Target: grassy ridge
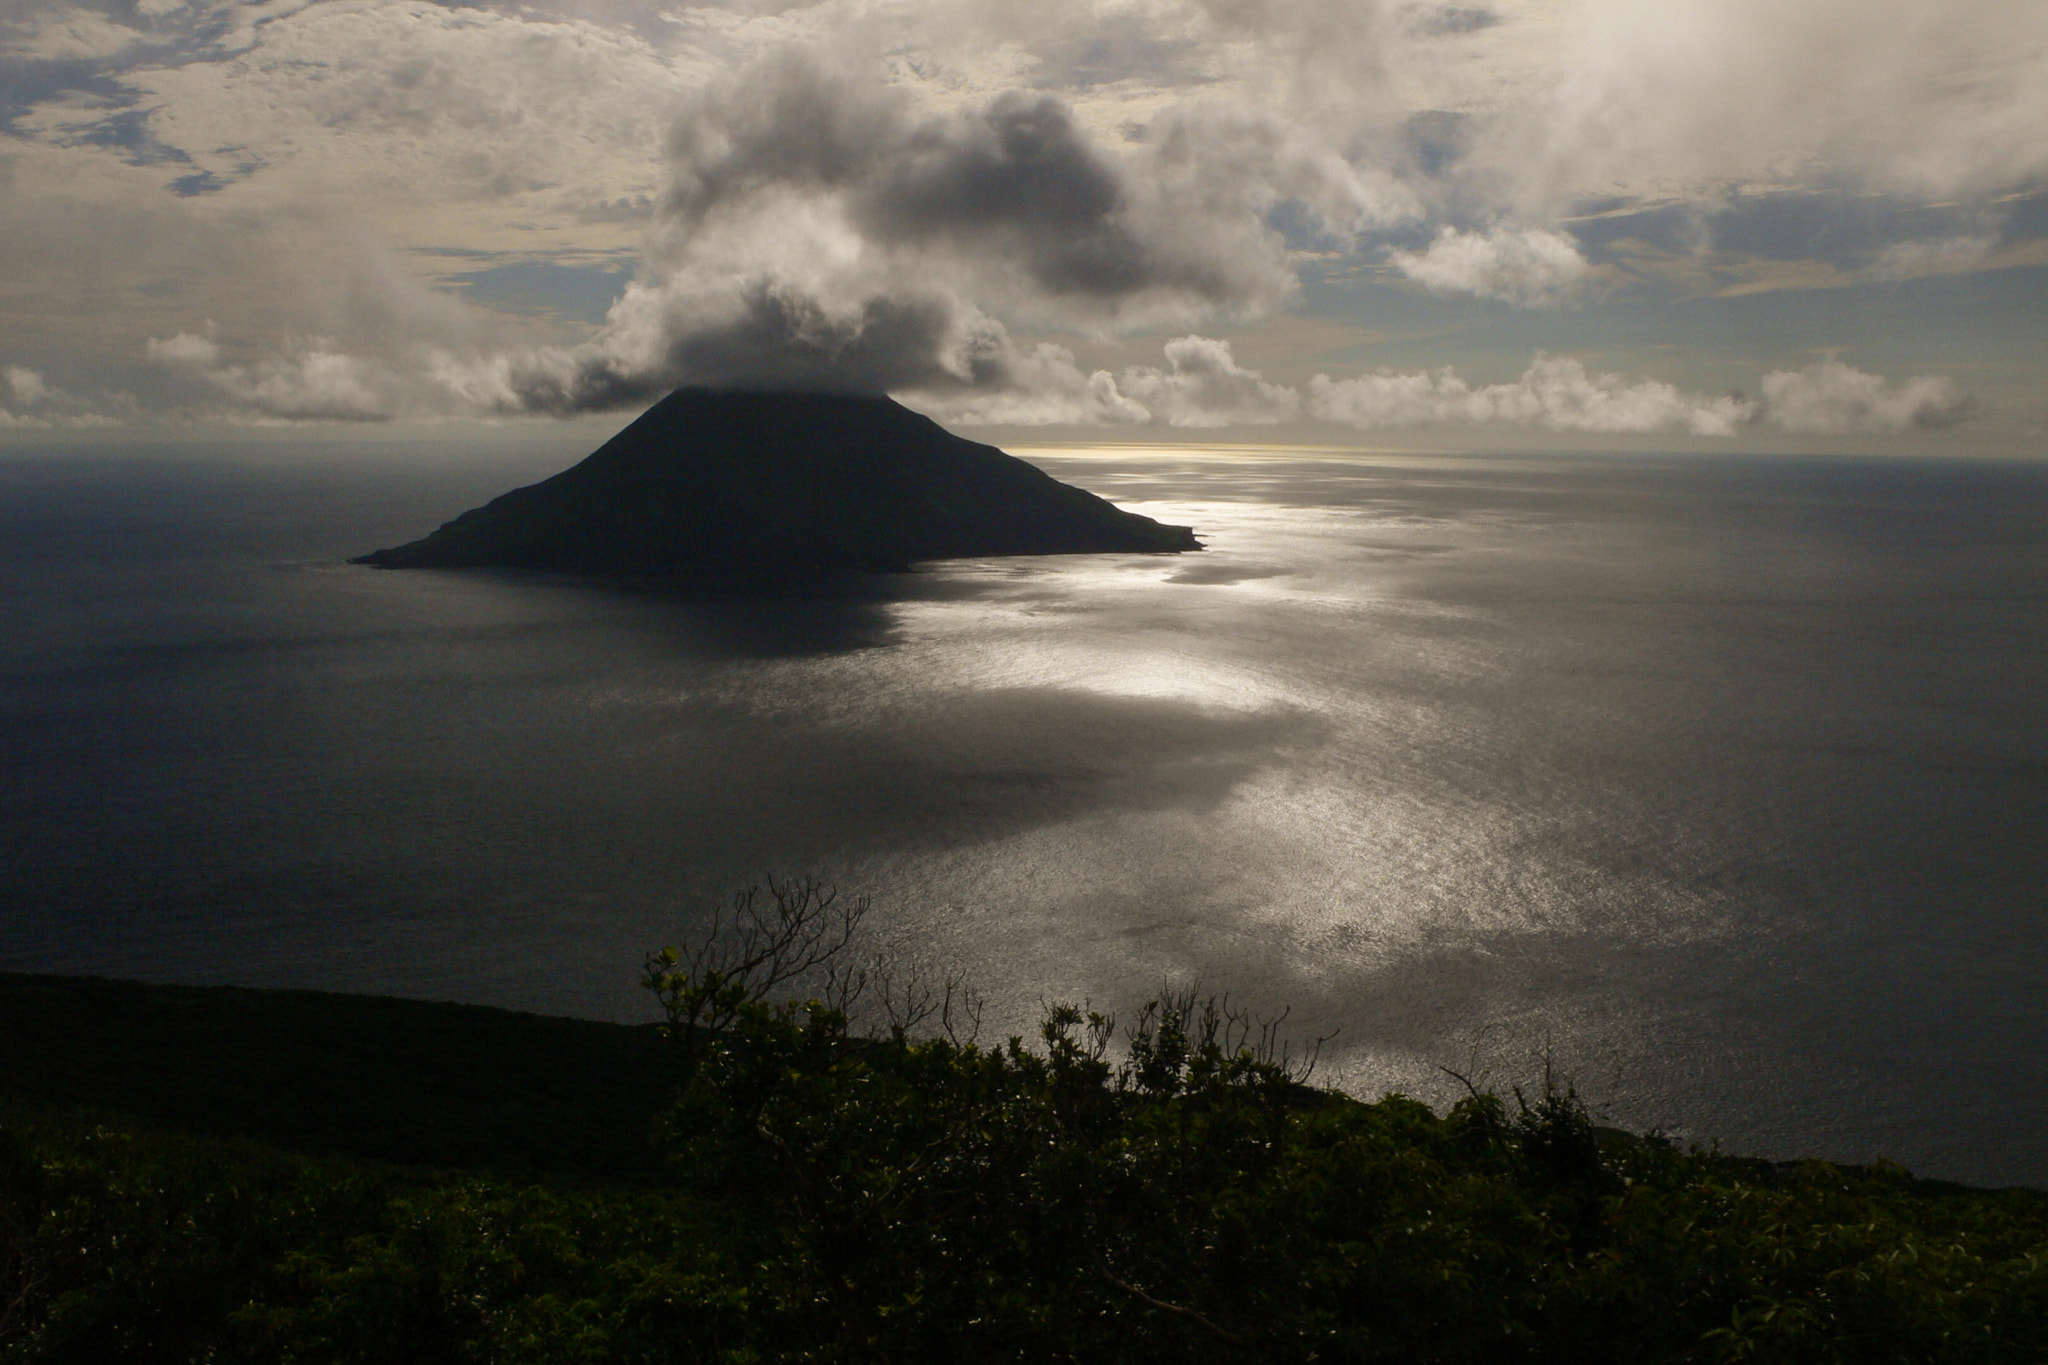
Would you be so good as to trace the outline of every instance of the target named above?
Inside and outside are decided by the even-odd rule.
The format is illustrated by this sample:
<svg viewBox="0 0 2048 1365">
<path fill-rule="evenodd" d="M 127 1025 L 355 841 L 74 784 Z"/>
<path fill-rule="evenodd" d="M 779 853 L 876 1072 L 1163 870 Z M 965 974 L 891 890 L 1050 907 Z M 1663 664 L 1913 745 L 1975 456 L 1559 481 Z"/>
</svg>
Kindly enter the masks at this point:
<svg viewBox="0 0 2048 1365">
<path fill-rule="evenodd" d="M 1602 1141 L 1568 1093 L 1509 1104 L 1481 1095 L 1443 1114 L 1397 1096 L 1369 1104 L 1314 1090 L 1204 1027 L 1192 999 L 1141 1015 L 1118 1062 L 1096 1020 L 1055 1010 L 1035 1046 L 976 1047 L 856 1033 L 831 1009 L 747 999 L 720 1028 L 669 1045 L 649 1031 L 462 1007 L 315 995 L 0 976 L 0 1362 L 213 1361 L 1082 1361 L 2029 1362 L 2048 1358 L 2048 1193 L 1922 1183 L 1895 1169 L 1738 1161 L 1650 1140 Z M 664 997 L 699 991 L 705 977 L 677 975 Z"/>
<path fill-rule="evenodd" d="M 656 1030 L 480 1007 L 311 992 L 155 985 L 85 978 L 0 974 L 0 1094 L 76 1111 L 93 1111 L 189 1133 L 255 1138 L 302 1150 L 421 1165 L 627 1176 L 648 1174 L 656 1167 L 648 1138 L 654 1118 L 667 1099 L 663 1048 Z"/>
</svg>

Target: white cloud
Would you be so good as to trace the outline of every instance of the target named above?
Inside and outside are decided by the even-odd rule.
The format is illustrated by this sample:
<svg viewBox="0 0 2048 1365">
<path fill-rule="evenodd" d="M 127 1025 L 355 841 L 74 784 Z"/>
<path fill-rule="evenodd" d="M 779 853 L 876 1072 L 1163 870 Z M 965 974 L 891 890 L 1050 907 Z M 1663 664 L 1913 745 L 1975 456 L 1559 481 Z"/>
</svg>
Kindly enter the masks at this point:
<svg viewBox="0 0 2048 1365">
<path fill-rule="evenodd" d="M 679 96 L 715 69 L 690 53 L 664 54 L 632 32 L 571 16 L 546 17 L 401 2 L 294 6 L 299 12 L 263 15 L 252 6 L 169 16 L 190 25 L 206 59 L 143 64 L 120 75 L 134 97 L 125 114 L 154 149 L 161 183 L 198 176 L 206 190 L 245 210 L 326 201 L 325 208 L 377 219 L 399 241 L 503 246 L 539 231 L 623 244 L 632 238 L 602 221 L 606 205 L 644 204 L 659 190 L 661 137 Z M 103 100 L 54 99 L 26 115 L 19 126 L 44 139 L 117 153 Z M 204 43 L 220 19 L 267 21 Z"/>
<path fill-rule="evenodd" d="M 1559 305 L 1584 283 L 1591 269 L 1571 238 L 1547 229 L 1500 225 L 1483 232 L 1466 232 L 1453 227 L 1443 228 L 1423 253 L 1393 252 L 1388 259 L 1405 275 L 1437 293 L 1467 293 L 1527 308 Z"/>
<path fill-rule="evenodd" d="M 0 54 L 40 61 L 96 61 L 115 57 L 141 43 L 143 37 L 133 29 L 114 22 L 102 14 L 82 6 L 55 6 L 38 13 L 24 7 L 0 22 Z"/>
<path fill-rule="evenodd" d="M 1756 414 L 1755 404 L 1739 399 L 1686 393 L 1665 382 L 1646 379 L 1631 381 L 1617 374 L 1592 374 L 1576 359 L 1538 354 L 1517 382 L 1474 387 L 1450 368 L 1431 371 L 1378 371 L 1343 380 L 1317 374 L 1309 384 L 1308 409 L 1316 418 L 1361 428 L 1455 424 L 1528 426 L 1557 431 L 1646 434 L 1670 432 L 1701 436 L 1732 436 Z"/>
<path fill-rule="evenodd" d="M 1971 269 L 1986 260 L 1999 245 L 1998 235 L 1994 233 L 1960 235 L 1930 240 L 1915 240 L 1893 243 L 1881 250 L 1873 264 L 1873 273 L 1883 278 L 1908 279 Z"/>
<path fill-rule="evenodd" d="M 1974 416 L 1976 404 L 1947 377 L 1917 376 L 1897 385 L 1831 358 L 1801 371 L 1774 371 L 1762 379 L 1767 421 L 1784 431 L 1811 434 L 1893 433 L 1951 427 Z"/>
<path fill-rule="evenodd" d="M 133 406 L 126 395 L 102 394 L 97 401 L 82 398 L 49 382 L 40 370 L 20 365 L 9 365 L 0 370 L 1 379 L 15 409 L 0 408 L 0 429 L 45 430 L 55 428 L 98 427 L 120 425 L 119 419 L 100 408 L 109 407 L 119 410 Z"/>
<path fill-rule="evenodd" d="M 342 354 L 317 339 L 285 356 L 271 356 L 252 366 L 231 366 L 208 373 L 208 379 L 241 404 L 270 415 L 290 418 L 360 420 L 382 418 L 404 409 L 395 378 L 375 361 Z"/>
<path fill-rule="evenodd" d="M 19 365 L 6 367 L 4 376 L 16 402 L 24 406 L 32 407 L 50 397 L 52 391 L 39 371 Z"/>
<path fill-rule="evenodd" d="M 486 413 L 501 409 L 474 365 L 465 368 L 440 349 L 415 346 L 404 363 L 395 364 L 374 354 L 354 354 L 327 337 L 297 338 L 275 348 L 257 348 L 249 360 L 230 360 L 214 337 L 180 332 L 167 339 L 149 338 L 144 349 L 149 362 L 205 386 L 213 401 L 196 403 L 194 414 L 232 420 L 247 417 L 293 421 L 381 421 L 394 418 Z"/>
<path fill-rule="evenodd" d="M 1531 209 L 1616 190 L 1710 195 L 1717 184 L 1851 179 L 1869 186 L 1942 196 L 2020 186 L 2048 172 L 2048 143 L 2038 133 L 2048 121 L 2048 6 L 1987 0 L 1693 0 L 1584 0 L 1551 26 L 1541 57 L 1552 78 L 1496 112 L 1481 154 L 1487 172 L 1518 203 Z"/>
<path fill-rule="evenodd" d="M 1300 414 L 1301 400 L 1296 390 L 1266 381 L 1260 372 L 1237 365 L 1228 342 L 1190 335 L 1165 343 L 1166 370 L 1135 366 L 1125 370 L 1119 385 L 1125 397 L 1145 406 L 1153 419 L 1178 427 L 1210 427 L 1238 424 L 1266 424 L 1292 420 Z"/>
<path fill-rule="evenodd" d="M 1764 408 L 1753 400 L 1689 393 L 1663 381 L 1589 372 L 1576 358 L 1538 354 L 1515 382 L 1474 386 L 1450 367 L 1434 370 L 1381 370 L 1344 378 L 1315 374 L 1302 392 L 1239 365 L 1226 341 L 1189 335 L 1165 344 L 1165 368 L 1133 365 L 1114 378 L 1101 370 L 1083 380 L 1070 362 L 1039 404 L 1022 382 L 1015 397 L 990 407 L 917 403 L 952 420 L 1028 423 L 1141 422 L 1187 428 L 1269 424 L 1304 419 L 1362 429 L 1444 426 L 1498 426 L 1587 433 L 1734 437 L 1753 425 Z M 1085 381 L 1092 401 L 1075 403 L 1070 397 Z"/>
<path fill-rule="evenodd" d="M 1120 373 L 1081 370 L 1069 350 L 1046 342 L 1023 348 L 992 318 L 939 313 L 936 322 L 959 333 L 938 351 L 959 367 L 892 390 L 913 407 L 954 425 L 1155 425 L 1194 429 L 1310 420 L 1353 428 L 1494 427 L 1582 433 L 1733 438 L 1762 427 L 1803 435 L 1893 434 L 1953 426 L 1975 416 L 1977 403 L 1948 378 L 1919 376 L 1897 385 L 1832 359 L 1798 372 L 1776 371 L 1762 378 L 1763 400 L 1689 392 L 1665 381 L 1589 371 L 1577 358 L 1539 353 L 1515 381 L 1474 386 L 1453 368 L 1373 371 L 1338 379 L 1318 372 L 1299 390 L 1238 364 L 1228 341 L 1190 334 L 1164 343 L 1164 366 L 1130 365 Z M 462 353 L 435 346 L 416 347 L 402 364 L 346 352 L 325 339 L 307 339 L 243 362 L 226 361 L 219 343 L 185 332 L 147 345 L 150 360 L 198 378 L 231 406 L 219 415 L 291 420 L 381 421 L 386 419 L 572 410 L 594 406 L 594 386 L 631 384 L 619 359 L 592 345 Z M 33 372 L 16 366 L 6 377 L 21 403 L 54 393 Z"/>
<path fill-rule="evenodd" d="M 1131 425 L 1150 421 L 1151 411 L 1120 390 L 1114 377 L 1106 369 L 1085 373 L 1079 369 L 1070 350 L 1042 343 L 1012 359 L 1007 386 L 994 390 L 908 391 L 897 395 L 910 405 L 939 420 L 959 425 Z"/>
<path fill-rule="evenodd" d="M 15 403 L 24 408 L 30 408 L 45 400 L 49 394 L 48 387 L 39 372 L 23 366 L 8 366 L 4 372 L 4 378 Z M 47 425 L 25 414 L 19 415 L 0 407 L 0 429 Z"/>
<path fill-rule="evenodd" d="M 373 359 L 344 354 L 322 339 L 311 339 L 282 354 L 268 355 L 249 365 L 230 364 L 204 370 L 204 377 L 243 410 L 275 418 L 303 420 L 374 421 L 400 415 L 414 415 L 408 387 L 392 370 Z"/>
<path fill-rule="evenodd" d="M 1922 376 L 1897 385 L 1832 359 L 1799 372 L 1774 371 L 1762 378 L 1763 401 L 1686 392 L 1664 381 L 1591 373 L 1575 358 L 1539 354 L 1517 382 L 1474 387 L 1450 368 L 1433 371 L 1380 371 L 1340 380 L 1317 374 L 1308 385 L 1307 411 L 1318 419 L 1364 428 L 1453 424 L 1525 426 L 1557 431 L 1733 437 L 1760 423 L 1788 432 L 1813 435 L 1892 434 L 1957 425 L 1975 415 L 1976 405 L 1951 379 Z"/>
<path fill-rule="evenodd" d="M 145 355 L 154 363 L 176 366 L 190 366 L 204 369 L 213 366 L 219 360 L 220 350 L 215 342 L 204 336 L 181 332 L 167 339 L 148 338 L 145 345 Z"/>
</svg>

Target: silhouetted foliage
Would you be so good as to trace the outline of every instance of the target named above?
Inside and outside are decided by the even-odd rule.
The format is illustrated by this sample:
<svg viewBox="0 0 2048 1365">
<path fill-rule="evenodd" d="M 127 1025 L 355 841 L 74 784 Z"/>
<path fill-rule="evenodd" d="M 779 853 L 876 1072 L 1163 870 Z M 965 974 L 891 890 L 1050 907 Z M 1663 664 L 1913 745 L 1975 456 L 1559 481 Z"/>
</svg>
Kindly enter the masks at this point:
<svg viewBox="0 0 2048 1365">
<path fill-rule="evenodd" d="M 856 956 L 865 904 L 803 880 L 740 896 L 709 939 L 649 958 L 647 982 L 667 1010 L 668 1104 L 656 1134 L 666 1176 L 658 1183 L 407 1167 L 157 1131 L 48 1103 L 0 1108 L 0 1361 L 1033 1361 L 1404 1362 L 2035 1361 L 2048 1337 L 2048 1194 L 1938 1186 L 1889 1167 L 1771 1166 L 1595 1128 L 1577 1094 L 1547 1067 L 1538 1092 L 1469 1093 L 1445 1113 L 1395 1095 L 1367 1104 L 1309 1085 L 1315 1052 L 1289 1049 L 1279 1028 L 1193 989 L 1168 990 L 1124 1023 L 1081 1005 L 1048 1006 L 1034 1038 L 979 1043 L 971 1001 L 951 982 L 924 984 Z"/>
</svg>

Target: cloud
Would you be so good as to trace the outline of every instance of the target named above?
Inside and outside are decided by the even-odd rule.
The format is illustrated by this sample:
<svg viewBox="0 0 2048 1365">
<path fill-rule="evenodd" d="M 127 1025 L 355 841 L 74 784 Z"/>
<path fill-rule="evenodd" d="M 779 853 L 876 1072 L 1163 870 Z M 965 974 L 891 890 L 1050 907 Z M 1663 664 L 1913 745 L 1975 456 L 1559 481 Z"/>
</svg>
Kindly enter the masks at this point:
<svg viewBox="0 0 2048 1365">
<path fill-rule="evenodd" d="M 17 365 L 7 367 L 3 374 L 15 401 L 20 405 L 32 407 L 50 397 L 52 392 L 41 373 L 33 369 Z"/>
<path fill-rule="evenodd" d="M 1259 372 L 1238 366 L 1228 342 L 1191 335 L 1168 342 L 1164 347 L 1168 368 L 1132 367 L 1125 371 L 1120 385 L 1125 398 L 1143 405 L 1154 419 L 1178 427 L 1210 427 L 1237 424 L 1266 424 L 1293 420 L 1301 411 L 1300 395 L 1292 389 L 1266 381 Z"/>
<path fill-rule="evenodd" d="M 152 363 L 182 367 L 209 368 L 218 362 L 220 354 L 219 346 L 208 337 L 181 332 L 166 339 L 148 338 L 145 344 L 145 354 Z"/>
<path fill-rule="evenodd" d="M 49 382 L 40 370 L 20 365 L 9 365 L 0 370 L 0 376 L 13 408 L 0 407 L 0 429 L 41 429 L 112 426 L 121 424 L 119 418 L 98 409 L 102 406 L 124 409 L 133 405 L 125 395 L 107 394 L 97 405 Z"/>
<path fill-rule="evenodd" d="M 1355 428 L 1492 427 L 1600 434 L 1735 437 L 1763 427 L 1801 435 L 1895 434 L 1952 427 L 1977 415 L 1978 403 L 1947 378 L 1918 376 L 1897 385 L 1832 359 L 1800 371 L 1775 371 L 1762 378 L 1763 400 L 1689 392 L 1665 381 L 1589 371 L 1579 359 L 1539 353 L 1515 381 L 1475 386 L 1452 368 L 1373 371 L 1338 379 L 1318 372 L 1299 390 L 1237 363 L 1228 341 L 1191 334 L 1164 343 L 1164 365 L 1084 372 L 1068 349 L 1047 343 L 1020 347 L 998 323 L 986 318 L 869 316 L 850 334 L 825 329 L 805 338 L 803 320 L 763 304 L 771 315 L 756 343 L 780 365 L 805 348 L 871 348 L 880 355 L 924 354 L 936 346 L 927 333 L 962 323 L 966 333 L 949 343 L 969 378 L 942 371 L 936 381 L 891 390 L 920 411 L 956 425 L 1156 425 L 1193 429 L 1309 421 Z M 211 338 L 186 333 L 148 342 L 149 359 L 201 379 L 236 412 L 270 419 L 367 421 L 480 413 L 575 412 L 651 399 L 663 390 L 650 382 L 639 386 L 592 347 L 536 348 L 513 356 L 419 348 L 408 366 L 345 353 L 324 339 L 304 339 L 285 350 L 231 363 Z M 64 396 L 31 371 L 16 366 L 5 373 L 19 405 Z M 863 375 L 860 356 L 820 358 L 819 377 Z M 729 364 L 736 342 L 729 331 L 715 341 Z"/>
<path fill-rule="evenodd" d="M 1414 369 L 1335 378 L 1245 369 L 1219 340 L 1302 300 L 1365 325 L 1381 263 L 1420 289 L 1542 309 L 1593 297 L 1625 277 L 1667 293 L 1724 289 L 1733 255 L 1831 267 L 1770 272 L 1772 283 L 1903 278 L 2039 259 L 2022 195 L 2048 178 L 2048 8 L 1984 0 L 1712 0 L 1455 3 L 1401 0 L 824 0 L 657 9 L 634 0 L 503 0 L 457 8 L 398 0 L 237 5 L 218 0 L 35 0 L 3 21 L 11 137 L 0 160 L 0 327 L 33 363 L 73 385 L 92 355 L 134 364 L 161 411 L 299 418 L 577 412 L 636 404 L 680 382 L 892 392 L 964 420 L 1210 423 L 1310 418 L 1319 400 L 1347 421 L 1498 422 L 1568 430 L 1704 431 L 1852 419 L 1878 431 L 1911 389 L 1917 430 L 1951 411 L 1912 380 L 1862 401 L 1803 371 L 1777 410 L 1559 367 L 1496 386 Z M 428 286 L 457 284 L 450 262 L 618 261 L 638 249 L 641 264 L 601 322 L 461 308 Z M 1154 364 L 1085 369 L 1073 355 L 1132 332 L 1177 337 Z"/>
<path fill-rule="evenodd" d="M 102 14 L 82 6 L 57 5 L 38 11 L 24 7 L 0 22 L 0 55 L 46 62 L 86 62 L 116 57 L 140 44 L 144 37 L 133 29 L 114 22 Z"/>
<path fill-rule="evenodd" d="M 1625 192 L 1710 198 L 1716 186 L 1813 180 L 1942 197 L 2018 188 L 2048 173 L 2048 144 L 2037 133 L 2048 117 L 2048 6 L 1973 0 L 1932 6 L 1912 0 L 1676 0 L 1647 7 L 1632 0 L 1585 0 L 1550 36 L 1543 63 L 1552 75 L 1492 119 L 1481 159 L 1498 192 L 1531 213 L 1584 196 Z"/>
<path fill-rule="evenodd" d="M 1431 4 L 1411 4 L 1401 7 L 1399 17 L 1407 31 L 1421 36 L 1443 37 L 1467 34 L 1493 27 L 1503 22 L 1501 15 L 1486 7 Z"/>
<path fill-rule="evenodd" d="M 1575 220 L 1571 232 L 1586 253 L 1641 269 L 1647 266 L 1690 273 L 1704 289 L 1753 288 L 1760 282 L 1826 280 L 1834 286 L 1974 271 L 1991 264 L 2010 238 L 2021 240 L 2037 234 L 2039 192 L 1992 203 L 1954 201 L 1929 204 L 1895 194 L 1876 194 L 1837 186 L 1727 193 L 1706 204 L 1679 200 L 1623 208 Z"/>
<path fill-rule="evenodd" d="M 692 102 L 671 133 L 670 241 L 716 231 L 734 218 L 756 227 L 756 210 L 786 202 L 835 210 L 845 229 L 871 252 L 940 255 L 982 277 L 1005 274 L 1009 294 L 1100 304 L 1109 318 L 1148 310 L 1267 307 L 1293 287 L 1277 242 L 1259 226 L 1241 180 L 1219 195 L 1215 184 L 1173 185 L 1166 176 L 1141 174 L 1082 130 L 1065 101 L 1013 90 L 967 108 L 921 115 L 904 92 L 867 81 L 802 49 L 777 53 Z M 764 264 L 783 264 L 766 250 Z"/>
<path fill-rule="evenodd" d="M 378 360 L 342 352 L 330 340 L 315 338 L 295 342 L 283 351 L 263 355 L 248 363 L 223 363 L 221 348 L 208 338 L 183 332 L 165 340 L 149 339 L 145 350 L 150 361 L 194 374 L 230 400 L 236 409 L 272 418 L 304 420 L 381 421 L 395 416 L 418 415 L 421 405 L 417 394 L 402 376 Z"/>
<path fill-rule="evenodd" d="M 1815 434 L 1890 433 L 1950 428 L 1976 415 L 1977 404 L 1946 377 L 1916 376 L 1897 386 L 1831 358 L 1801 371 L 1774 371 L 1761 380 L 1769 423 L 1788 432 Z"/>
<path fill-rule="evenodd" d="M 1012 355 L 1006 385 L 998 389 L 909 393 L 901 395 L 917 408 L 938 419 L 959 425 L 1134 425 L 1152 421 L 1152 410 L 1120 390 L 1116 378 L 1106 369 L 1083 373 L 1070 351 L 1056 345 L 1044 343 Z"/>
<path fill-rule="evenodd" d="M 223 194 L 243 209 L 339 195 L 353 207 L 458 240 L 483 205 L 525 220 L 558 220 L 651 195 L 657 185 L 659 140 L 683 82 L 702 81 L 712 67 L 687 52 L 670 57 L 629 31 L 571 14 L 543 15 L 406 3 L 301 4 L 285 1 L 266 5 L 199 3 L 131 17 L 150 38 L 123 60 L 39 64 L 25 76 L 48 94 L 23 113 L 15 129 L 49 145 L 119 147 L 178 169 L 155 184 Z"/>
<path fill-rule="evenodd" d="M 0 375 L 4 380 L 16 406 L 25 409 L 34 407 L 51 397 L 51 391 L 40 372 L 27 367 L 15 365 L 7 367 Z M 0 407 L 0 429 L 47 425 L 45 421 Z"/>
<path fill-rule="evenodd" d="M 1051 327 L 1098 330 L 1267 314 L 1298 285 L 1284 241 L 1263 216 L 1284 199 L 1336 232 L 1410 211 L 1386 184 L 1295 138 L 1280 122 L 1236 110 L 1189 107 L 1155 119 L 1142 142 L 1110 148 L 1082 127 L 1065 101 L 1018 90 L 937 110 L 802 47 L 777 51 L 688 102 L 669 139 L 670 189 L 642 269 L 589 344 L 495 361 L 486 388 L 509 410 L 566 412 L 632 403 L 680 383 L 920 394 L 943 404 L 948 394 L 1017 395 L 1023 403 L 1095 402 L 1101 385 L 1015 343 L 993 309 Z M 994 411 L 1003 405 L 957 398 L 961 410 Z"/>
<path fill-rule="evenodd" d="M 1318 374 L 1308 384 L 1306 411 L 1316 419 L 1362 428 L 1457 424 L 1519 426 L 1571 432 L 1731 437 L 1759 424 L 1794 433 L 1813 435 L 1893 434 L 1953 426 L 1974 417 L 1978 405 L 1948 378 L 1916 377 L 1898 385 L 1832 359 L 1798 372 L 1776 371 L 1762 378 L 1763 401 L 1686 392 L 1664 381 L 1591 373 L 1575 358 L 1539 354 L 1515 382 L 1474 387 L 1452 369 L 1373 372 L 1341 380 Z"/>
<path fill-rule="evenodd" d="M 1881 278 L 1906 279 L 1968 270 L 1983 262 L 2000 245 L 1997 233 L 1978 233 L 1931 239 L 1919 239 L 1891 243 L 1878 252 L 1872 266 L 1873 273 Z"/>
<path fill-rule="evenodd" d="M 1466 232 L 1453 227 L 1443 228 L 1423 253 L 1392 252 L 1388 259 L 1401 273 L 1438 293 L 1468 293 L 1525 308 L 1556 306 L 1572 295 L 1586 279 L 1591 269 L 1572 238 L 1541 228 L 1497 226 L 1484 232 Z"/>
<path fill-rule="evenodd" d="M 1211 43 L 1233 45 L 1237 74 L 1260 104 L 1270 105 L 1277 96 L 1299 109 L 1346 111 L 1375 98 L 1384 88 L 1386 75 L 1385 12 L 1374 0 L 1196 0 L 1182 11 L 1204 28 Z M 1170 24 L 1178 17 L 1168 5 L 1160 17 Z"/>
<path fill-rule="evenodd" d="M 1689 392 L 1665 381 L 1593 372 L 1576 358 L 1538 353 L 1520 377 L 1510 382 L 1474 386 L 1453 368 L 1373 371 L 1340 379 L 1316 373 L 1301 391 L 1239 365 L 1226 341 L 1190 335 L 1165 343 L 1165 368 L 1140 365 L 1083 376 L 1064 351 L 1042 347 L 1054 362 L 1041 371 L 1014 374 L 1014 387 L 998 402 L 919 403 L 928 411 L 960 423 L 1148 423 L 1187 428 L 1270 424 L 1305 419 L 1363 430 L 1432 427 L 1499 427 L 1578 433 L 1732 438 L 1763 427 L 1807 435 L 1897 433 L 1951 426 L 1974 416 L 1977 405 L 1948 378 L 1916 377 L 1899 386 L 1831 359 L 1801 372 L 1773 372 L 1762 380 L 1763 400 Z"/>
<path fill-rule="evenodd" d="M 1525 426 L 1557 431 L 1646 434 L 1670 432 L 1702 436 L 1732 436 L 1756 415 L 1756 405 L 1743 399 L 1689 394 L 1657 379 L 1630 381 L 1617 374 L 1592 374 L 1576 359 L 1538 354 L 1517 382 L 1474 387 L 1451 369 L 1398 371 L 1385 369 L 1343 380 L 1317 374 L 1308 385 L 1308 411 L 1319 419 L 1360 428 L 1462 424 Z"/>
<path fill-rule="evenodd" d="M 1165 368 L 1133 364 L 1114 377 L 1102 370 L 1083 380 L 1071 366 L 1055 380 L 1055 395 L 1072 393 L 1084 382 L 1092 393 L 1090 403 L 1047 401 L 1040 409 L 1043 422 L 1147 422 L 1187 428 L 1269 424 L 1307 419 L 1361 429 L 1439 426 L 1496 426 L 1593 433 L 1735 436 L 1758 419 L 1764 408 L 1752 400 L 1687 393 L 1664 381 L 1591 373 L 1575 358 L 1538 354 L 1518 381 L 1475 387 L 1450 367 L 1434 370 L 1382 370 L 1340 379 L 1317 373 L 1301 392 L 1239 365 L 1226 341 L 1190 335 L 1165 343 Z M 952 421 L 1030 422 L 1031 404 L 1018 398 L 999 411 L 940 405 Z"/>
</svg>

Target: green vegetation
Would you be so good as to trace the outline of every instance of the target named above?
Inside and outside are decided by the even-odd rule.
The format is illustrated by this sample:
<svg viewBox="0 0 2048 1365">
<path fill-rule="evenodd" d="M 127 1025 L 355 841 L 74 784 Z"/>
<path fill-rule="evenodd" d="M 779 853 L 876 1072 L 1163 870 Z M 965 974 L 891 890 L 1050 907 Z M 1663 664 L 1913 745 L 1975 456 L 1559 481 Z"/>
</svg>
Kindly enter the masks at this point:
<svg viewBox="0 0 2048 1365">
<path fill-rule="evenodd" d="M 1468 1098 L 1443 1114 L 1398 1096 L 1367 1104 L 1312 1086 L 1275 1031 L 1194 992 L 1169 993 L 1125 1025 L 1066 1005 L 1049 1010 L 1036 1039 L 977 1045 L 961 994 L 852 961 L 861 907 L 803 882 L 742 899 L 716 939 L 651 959 L 647 980 L 671 1018 L 667 1033 L 396 1002 L 0 977 L 0 1361 L 1921 1361 L 2040 1361 L 2048 1338 L 2048 1194 L 1939 1186 L 1896 1170 L 1744 1161 L 1595 1129 L 1571 1089 Z M 171 1088 L 119 1057 L 121 1038 L 160 1067 L 193 1067 Z M 172 1088 L 213 1097 L 180 1109 Z M 147 1015 L 184 1024 L 134 1033 Z M 373 1081 L 356 1075 L 388 1043 Z M 279 1067 L 309 1079 L 281 1091 Z"/>
</svg>

